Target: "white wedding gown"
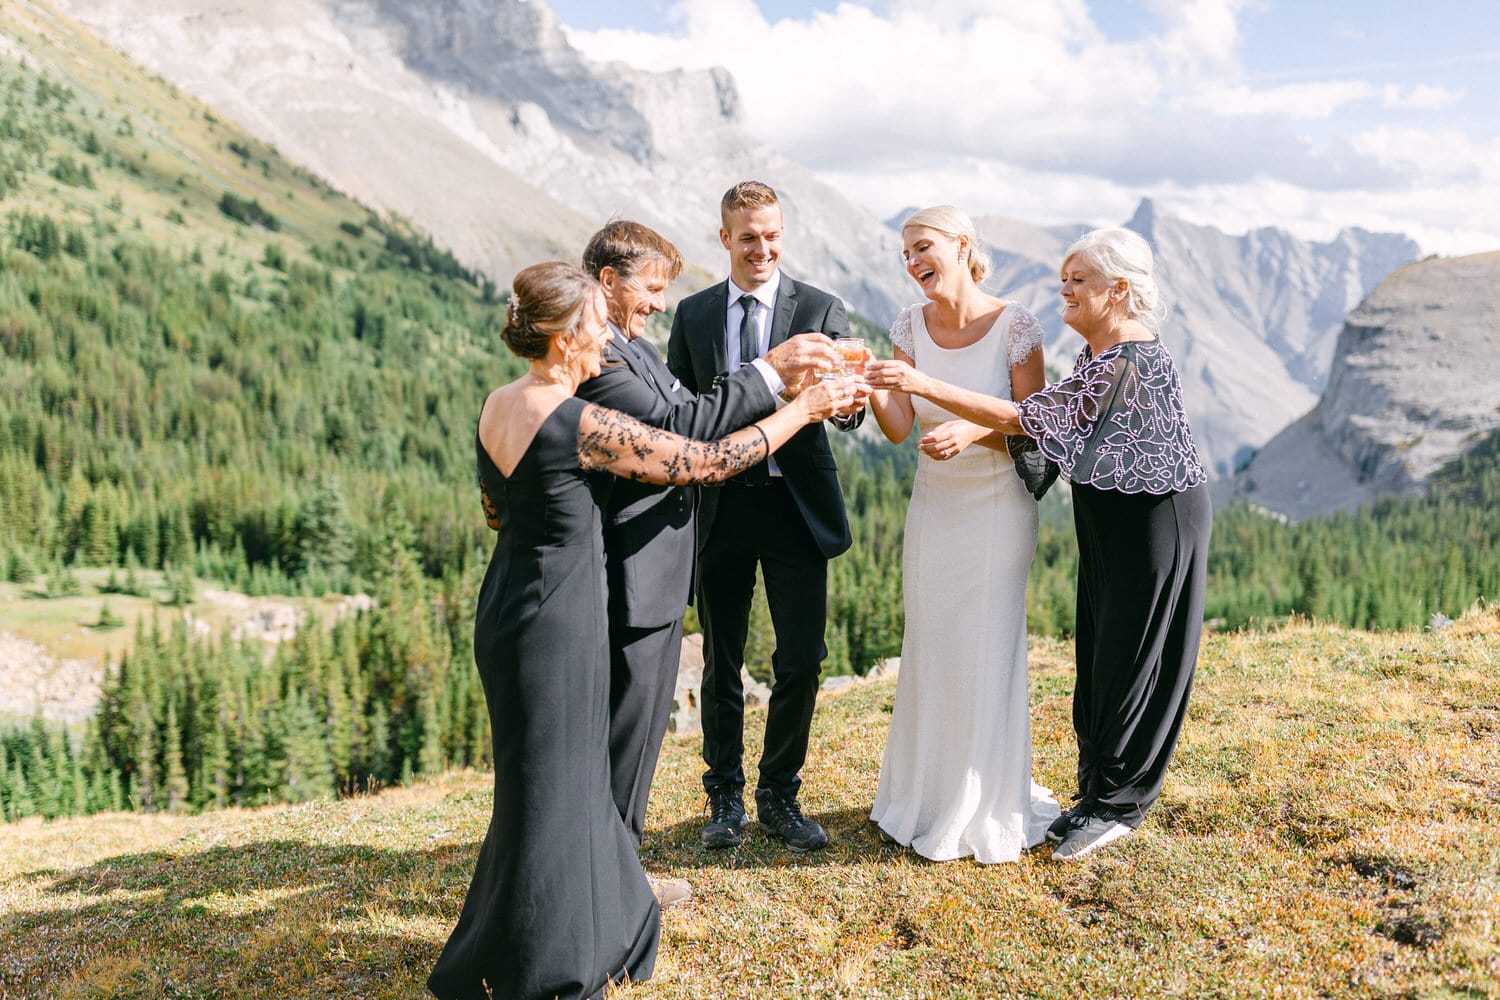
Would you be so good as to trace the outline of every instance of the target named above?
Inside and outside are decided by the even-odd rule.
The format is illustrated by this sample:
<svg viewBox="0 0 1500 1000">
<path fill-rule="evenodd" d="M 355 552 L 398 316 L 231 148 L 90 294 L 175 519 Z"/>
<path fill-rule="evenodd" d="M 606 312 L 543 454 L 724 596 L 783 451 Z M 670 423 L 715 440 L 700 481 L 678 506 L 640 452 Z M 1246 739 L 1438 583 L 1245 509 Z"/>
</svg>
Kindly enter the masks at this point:
<svg viewBox="0 0 1500 1000">
<path fill-rule="evenodd" d="M 887 835 L 932 860 L 971 856 L 983 863 L 1015 861 L 1023 850 L 1039 843 L 1060 809 L 1048 790 L 1032 782 L 1027 676 L 1026 583 L 1038 536 L 1038 511 L 1005 453 L 975 443 L 947 462 L 920 455 L 905 527 L 904 564 L 905 629 L 896 699 L 871 818 Z M 1040 347 L 1042 331 L 1032 314 L 1011 302 L 980 341 L 959 349 L 940 348 L 928 335 L 919 305 L 904 310 L 892 328 L 892 342 L 913 358 L 917 368 L 945 382 L 1010 399 L 1010 366 Z M 912 397 L 922 433 L 955 417 L 931 402 Z"/>
</svg>

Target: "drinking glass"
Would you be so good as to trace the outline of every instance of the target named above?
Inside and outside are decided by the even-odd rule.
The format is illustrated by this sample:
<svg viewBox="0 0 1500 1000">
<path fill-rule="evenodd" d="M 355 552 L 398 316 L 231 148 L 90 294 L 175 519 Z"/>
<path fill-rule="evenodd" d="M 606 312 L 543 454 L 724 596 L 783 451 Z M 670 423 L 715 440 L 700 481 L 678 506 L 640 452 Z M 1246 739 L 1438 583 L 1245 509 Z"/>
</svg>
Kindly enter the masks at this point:
<svg viewBox="0 0 1500 1000">
<path fill-rule="evenodd" d="M 860 338 L 839 338 L 834 341 L 834 345 L 842 360 L 841 374 L 845 376 L 857 374 L 863 366 L 865 358 L 865 341 Z"/>
</svg>

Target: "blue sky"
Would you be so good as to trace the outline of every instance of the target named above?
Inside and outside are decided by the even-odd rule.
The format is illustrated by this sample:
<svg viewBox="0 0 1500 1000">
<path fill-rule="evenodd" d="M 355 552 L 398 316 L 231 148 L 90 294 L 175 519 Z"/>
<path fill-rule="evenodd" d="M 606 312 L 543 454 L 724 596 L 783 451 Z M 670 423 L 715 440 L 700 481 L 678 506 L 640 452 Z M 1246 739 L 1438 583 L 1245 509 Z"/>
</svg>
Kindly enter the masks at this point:
<svg viewBox="0 0 1500 1000">
<path fill-rule="evenodd" d="M 1429 252 L 1463 253 L 1500 248 L 1500 3 L 1291 0 L 929 0 L 925 4 L 767 0 L 650 0 L 644 3 L 555 0 L 549 3 L 585 55 L 653 69 L 726 67 L 737 79 L 745 128 L 884 216 L 918 203 L 953 202 L 976 214 L 993 213 L 1033 222 L 1120 223 L 1146 195 L 1176 215 L 1233 231 L 1278 224 L 1308 238 L 1327 239 L 1344 226 L 1409 233 Z"/>
</svg>

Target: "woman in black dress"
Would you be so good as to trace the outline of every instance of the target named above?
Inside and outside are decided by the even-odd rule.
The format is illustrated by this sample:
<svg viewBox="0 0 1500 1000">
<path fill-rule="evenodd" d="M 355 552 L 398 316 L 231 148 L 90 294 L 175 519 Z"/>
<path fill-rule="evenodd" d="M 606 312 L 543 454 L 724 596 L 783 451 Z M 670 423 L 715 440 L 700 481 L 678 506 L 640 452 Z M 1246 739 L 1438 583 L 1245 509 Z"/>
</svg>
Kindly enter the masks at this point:
<svg viewBox="0 0 1500 1000">
<path fill-rule="evenodd" d="M 1061 270 L 1064 321 L 1087 340 L 1070 376 L 1016 403 L 959 389 L 892 361 L 867 365 L 870 384 L 921 395 L 976 423 L 1032 438 L 1070 481 L 1080 556 L 1076 629 L 1077 678 L 1072 710 L 1078 746 L 1078 802 L 1048 828 L 1056 860 L 1075 860 L 1134 831 L 1157 796 L 1184 717 L 1199 645 L 1212 514 L 1203 470 L 1192 440 L 1175 365 L 1154 331 L 1157 297 L 1150 246 L 1139 235 L 1121 228 L 1089 232 L 1068 249 Z"/>
<path fill-rule="evenodd" d="M 552 261 L 519 272 L 503 338 L 516 354 L 531 361 L 525 376 L 490 393 L 481 413 L 477 437 L 479 477 L 487 519 L 500 534 L 478 598 L 474 650 L 490 713 L 495 771 L 494 810 L 462 912 L 427 984 L 443 1000 L 599 998 L 610 985 L 650 977 L 659 937 L 659 910 L 637 858 L 636 846 L 611 798 L 608 764 L 609 663 L 600 516 L 595 494 L 609 478 L 587 475 L 592 470 L 676 486 L 721 481 L 760 461 L 805 424 L 825 418 L 854 398 L 848 382 L 821 382 L 763 421 L 711 443 L 690 441 L 573 397 L 578 383 L 599 373 L 602 346 L 608 341 L 603 298 L 594 279 L 572 265 Z"/>
</svg>

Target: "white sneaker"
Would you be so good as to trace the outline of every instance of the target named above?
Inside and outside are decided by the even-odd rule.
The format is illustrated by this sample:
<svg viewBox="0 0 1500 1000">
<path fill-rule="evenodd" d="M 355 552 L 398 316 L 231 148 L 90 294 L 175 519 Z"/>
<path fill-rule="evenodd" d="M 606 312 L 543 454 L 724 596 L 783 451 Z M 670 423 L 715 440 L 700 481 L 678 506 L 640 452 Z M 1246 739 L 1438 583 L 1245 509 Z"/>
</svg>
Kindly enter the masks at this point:
<svg viewBox="0 0 1500 1000">
<path fill-rule="evenodd" d="M 1052 853 L 1053 860 L 1068 862 L 1079 860 L 1096 850 L 1132 834 L 1133 829 L 1116 818 L 1113 813 L 1100 811 L 1090 814 L 1086 820 L 1072 827 Z"/>
</svg>

